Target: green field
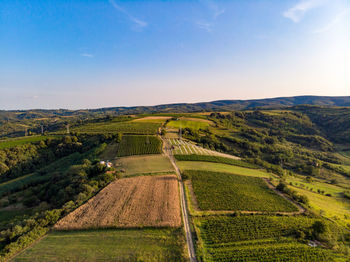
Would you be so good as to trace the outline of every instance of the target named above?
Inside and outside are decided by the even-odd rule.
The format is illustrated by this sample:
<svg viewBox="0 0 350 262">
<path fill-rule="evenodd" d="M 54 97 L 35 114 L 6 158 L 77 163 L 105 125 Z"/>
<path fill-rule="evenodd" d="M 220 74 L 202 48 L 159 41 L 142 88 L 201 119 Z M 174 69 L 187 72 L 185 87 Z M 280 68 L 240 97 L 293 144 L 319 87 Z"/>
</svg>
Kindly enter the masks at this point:
<svg viewBox="0 0 350 262">
<path fill-rule="evenodd" d="M 127 230 L 111 229 L 109 230 L 75 231 L 61 232 L 53 232 L 49 234 L 37 244 L 29 248 L 24 252 L 13 259 L 12 261 L 41 261 L 45 262 L 62 261 L 175 261 L 185 261 L 183 254 L 184 250 L 183 246 L 184 242 L 182 231 L 178 229 L 143 229 L 135 230 L 131 229 Z"/>
<path fill-rule="evenodd" d="M 199 119 L 198 121 L 192 120 L 177 120 L 169 121 L 167 125 L 167 127 L 174 128 L 190 128 L 195 130 L 204 129 L 208 128 L 210 126 L 209 122 L 204 121 Z"/>
<path fill-rule="evenodd" d="M 181 171 L 190 170 L 199 170 L 208 171 L 219 172 L 228 173 L 247 176 L 259 177 L 263 177 L 268 178 L 275 175 L 268 173 L 262 170 L 248 168 L 219 163 L 215 163 L 198 161 L 178 161 L 177 164 Z"/>
<path fill-rule="evenodd" d="M 105 150 L 101 155 L 101 159 L 109 160 L 114 159 L 117 157 L 136 155 L 151 154 L 159 154 L 163 151 L 161 150 L 162 144 L 161 140 L 157 136 L 135 135 L 127 135 L 123 136 L 122 140 L 119 144 L 114 142 L 108 145 Z"/>
<path fill-rule="evenodd" d="M 240 160 L 218 156 L 208 155 L 199 155 L 192 154 L 188 155 L 174 155 L 175 159 L 178 161 L 199 161 L 206 162 L 221 163 L 231 165 L 238 166 L 255 169 L 260 167 L 253 164 Z"/>
<path fill-rule="evenodd" d="M 13 147 L 29 143 L 37 142 L 45 140 L 49 138 L 49 137 L 54 138 L 54 136 L 29 136 L 27 137 L 22 137 L 13 139 L 1 140 L 0 143 L 0 149 L 10 148 Z"/>
<path fill-rule="evenodd" d="M 129 134 L 156 134 L 158 131 L 158 129 L 161 125 L 161 123 L 138 122 L 131 121 L 123 122 L 116 122 L 110 121 L 112 122 L 93 123 L 71 128 L 72 131 L 76 132 L 93 134 L 106 133 L 120 133 L 118 132 Z"/>
<path fill-rule="evenodd" d="M 243 216 L 235 217 L 221 216 L 201 218 L 195 218 L 195 225 L 199 238 L 198 247 L 201 252 L 204 261 L 307 261 L 329 261 L 332 254 L 327 250 L 319 248 L 310 247 L 305 244 L 298 243 L 294 237 L 295 230 L 308 230 L 316 220 L 311 218 L 303 217 L 289 217 L 263 216 L 255 215 L 253 216 Z"/>
<path fill-rule="evenodd" d="M 344 198 L 340 197 L 330 197 L 322 195 L 317 193 L 311 192 L 308 190 L 292 187 L 295 190 L 299 193 L 304 195 L 308 197 L 310 204 L 311 208 L 312 208 L 323 216 L 331 219 L 342 225 L 346 226 L 350 224 L 350 201 Z"/>
<path fill-rule="evenodd" d="M 160 174 L 173 173 L 174 169 L 169 159 L 166 156 L 158 154 L 160 155 L 152 155 L 136 156 L 124 157 L 120 158 L 114 162 L 115 165 L 118 171 L 122 169 L 126 172 L 123 173 L 124 176 L 129 176 L 143 174 L 155 174 L 159 173 Z"/>
<path fill-rule="evenodd" d="M 276 194 L 273 190 L 269 189 L 265 181 L 260 178 L 223 173 L 204 171 L 195 171 L 187 171 L 183 174 L 190 179 L 192 183 L 192 187 L 198 204 L 199 209 L 203 211 L 210 210 L 260 211 L 265 212 L 288 212 L 299 211 L 296 207 L 288 201 Z"/>
</svg>

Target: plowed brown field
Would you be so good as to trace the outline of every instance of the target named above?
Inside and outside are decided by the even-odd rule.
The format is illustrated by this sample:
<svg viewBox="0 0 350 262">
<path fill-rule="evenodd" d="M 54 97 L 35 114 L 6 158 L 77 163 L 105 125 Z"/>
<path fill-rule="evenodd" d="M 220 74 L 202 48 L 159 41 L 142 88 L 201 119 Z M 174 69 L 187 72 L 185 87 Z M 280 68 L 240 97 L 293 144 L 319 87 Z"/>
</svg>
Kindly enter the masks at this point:
<svg viewBox="0 0 350 262">
<path fill-rule="evenodd" d="M 181 226 L 180 205 L 178 187 L 178 181 L 175 175 L 164 175 L 162 176 L 143 176 L 121 179 L 113 182 L 86 203 L 59 221 L 55 226 L 56 229 L 77 229 L 107 227 L 129 227 L 152 226 L 164 226 L 177 227 Z"/>
</svg>

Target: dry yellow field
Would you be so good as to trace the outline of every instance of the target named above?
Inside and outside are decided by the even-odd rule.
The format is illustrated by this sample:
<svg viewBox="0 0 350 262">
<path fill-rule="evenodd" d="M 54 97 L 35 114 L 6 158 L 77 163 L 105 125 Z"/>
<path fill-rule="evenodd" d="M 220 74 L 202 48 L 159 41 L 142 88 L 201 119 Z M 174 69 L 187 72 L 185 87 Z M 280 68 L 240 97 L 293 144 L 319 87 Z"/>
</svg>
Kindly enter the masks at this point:
<svg viewBox="0 0 350 262">
<path fill-rule="evenodd" d="M 162 227 L 166 226 L 171 227 L 177 227 L 181 226 L 180 206 L 178 186 L 178 181 L 175 175 L 164 175 L 160 176 L 141 176 L 137 177 L 120 179 L 113 182 L 86 203 L 62 219 L 55 225 L 55 229 L 80 229 L 106 227 L 140 227 L 149 226 Z"/>
</svg>

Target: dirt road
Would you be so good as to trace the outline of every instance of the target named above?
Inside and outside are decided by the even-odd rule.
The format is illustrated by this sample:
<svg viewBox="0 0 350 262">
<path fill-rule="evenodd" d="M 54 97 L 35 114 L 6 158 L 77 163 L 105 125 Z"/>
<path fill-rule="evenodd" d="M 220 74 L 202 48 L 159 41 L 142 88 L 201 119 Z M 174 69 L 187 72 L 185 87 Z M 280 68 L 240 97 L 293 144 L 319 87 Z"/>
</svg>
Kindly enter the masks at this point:
<svg viewBox="0 0 350 262">
<path fill-rule="evenodd" d="M 184 192 L 184 184 L 181 177 L 180 171 L 176 164 L 175 159 L 172 153 L 171 147 L 166 140 L 162 138 L 163 142 L 163 151 L 166 156 L 168 156 L 171 162 L 175 169 L 176 173 L 178 177 L 180 188 L 180 195 L 181 205 L 183 217 L 185 231 L 188 250 L 190 262 L 197 262 L 193 241 L 193 240 L 190 228 L 188 212 L 187 204 Z"/>
</svg>

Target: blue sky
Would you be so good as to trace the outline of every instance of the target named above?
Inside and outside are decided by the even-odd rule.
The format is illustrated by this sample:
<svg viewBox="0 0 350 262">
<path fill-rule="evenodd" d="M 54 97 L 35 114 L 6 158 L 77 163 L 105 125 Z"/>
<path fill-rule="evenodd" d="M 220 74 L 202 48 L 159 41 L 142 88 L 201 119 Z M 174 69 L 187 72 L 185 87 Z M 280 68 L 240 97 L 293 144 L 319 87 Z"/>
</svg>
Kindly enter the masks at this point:
<svg viewBox="0 0 350 262">
<path fill-rule="evenodd" d="M 350 95 L 350 0 L 289 0 L 177 1 L 57 0 L 0 0 L 0 109 L 59 108 L 77 109 L 116 106 L 151 105 L 168 103 L 209 101 L 223 99 L 244 99 L 300 95 Z"/>
</svg>

